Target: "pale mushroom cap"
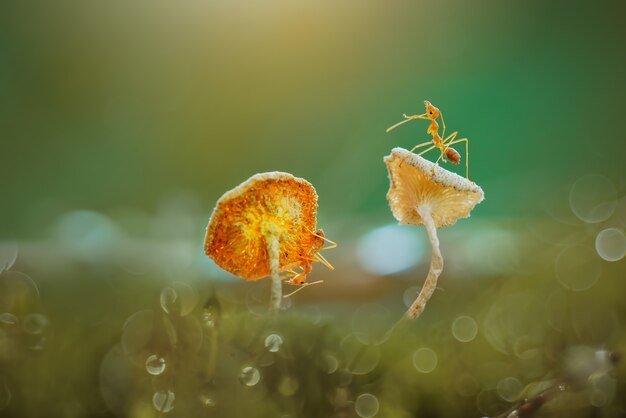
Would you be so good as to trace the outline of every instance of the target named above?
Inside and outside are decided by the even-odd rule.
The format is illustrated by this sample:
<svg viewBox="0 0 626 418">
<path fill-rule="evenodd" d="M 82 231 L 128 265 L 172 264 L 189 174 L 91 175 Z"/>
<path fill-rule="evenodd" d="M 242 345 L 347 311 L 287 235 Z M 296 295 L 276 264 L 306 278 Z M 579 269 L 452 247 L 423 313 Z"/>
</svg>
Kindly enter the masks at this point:
<svg viewBox="0 0 626 418">
<path fill-rule="evenodd" d="M 453 225 L 460 218 L 467 218 L 474 207 L 484 199 L 484 194 L 481 188 L 472 182 L 433 163 L 417 155 L 402 148 L 394 148 L 391 154 L 384 159 L 389 172 L 390 186 L 387 196 L 393 214 L 400 224 L 417 225 L 424 224 L 416 209 L 421 205 L 429 205 L 436 228 Z"/>
<path fill-rule="evenodd" d="M 317 194 L 313 186 L 307 181 L 287 173 L 277 172 L 255 174 L 246 181 L 226 193 L 219 199 L 208 223 L 205 239 L 205 254 L 212 258 L 221 268 L 237 276 L 251 281 L 270 275 L 267 241 L 271 237 L 278 239 L 280 252 L 279 261 L 279 271 L 285 271 L 300 265 L 308 257 L 317 237 L 310 232 L 316 229 Z"/>
</svg>

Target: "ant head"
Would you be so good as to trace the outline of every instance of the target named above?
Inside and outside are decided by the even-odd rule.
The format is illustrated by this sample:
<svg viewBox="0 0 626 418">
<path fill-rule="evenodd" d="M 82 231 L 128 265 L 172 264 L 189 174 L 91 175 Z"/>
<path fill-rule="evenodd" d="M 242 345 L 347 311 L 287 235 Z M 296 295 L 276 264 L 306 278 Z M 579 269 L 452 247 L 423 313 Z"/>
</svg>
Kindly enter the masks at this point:
<svg viewBox="0 0 626 418">
<path fill-rule="evenodd" d="M 426 115 L 428 118 L 433 120 L 439 117 L 440 113 L 439 109 L 434 106 L 428 101 L 424 101 L 424 102 L 426 109 Z"/>
</svg>

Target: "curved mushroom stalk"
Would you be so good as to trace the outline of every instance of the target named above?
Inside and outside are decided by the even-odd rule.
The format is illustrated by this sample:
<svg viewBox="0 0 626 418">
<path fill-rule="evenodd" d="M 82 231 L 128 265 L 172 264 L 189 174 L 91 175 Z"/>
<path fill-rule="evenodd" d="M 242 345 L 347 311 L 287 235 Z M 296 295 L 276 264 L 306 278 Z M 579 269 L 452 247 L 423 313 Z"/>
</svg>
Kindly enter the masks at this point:
<svg viewBox="0 0 626 418">
<path fill-rule="evenodd" d="M 439 241 L 436 232 L 438 228 L 452 225 L 460 218 L 467 218 L 474 206 L 484 199 L 484 193 L 479 186 L 420 157 L 402 148 L 394 148 L 389 156 L 384 158 L 389 172 L 390 186 L 387 196 L 393 215 L 402 225 L 425 225 L 432 248 L 432 255 L 429 273 L 419 294 L 407 312 L 406 317 L 413 320 L 423 312 L 426 304 L 436 289 L 437 281 L 443 269 L 443 260 L 439 248 Z"/>
<path fill-rule="evenodd" d="M 427 232 L 432 249 L 431 262 L 428 275 L 417 298 L 409 308 L 406 314 L 409 319 L 415 319 L 421 315 L 425 308 L 426 304 L 429 300 L 437 287 L 437 281 L 443 269 L 443 259 L 439 247 L 439 242 L 434 221 L 431 214 L 431 206 L 425 205 L 419 205 L 416 209 L 422 219 Z"/>
</svg>

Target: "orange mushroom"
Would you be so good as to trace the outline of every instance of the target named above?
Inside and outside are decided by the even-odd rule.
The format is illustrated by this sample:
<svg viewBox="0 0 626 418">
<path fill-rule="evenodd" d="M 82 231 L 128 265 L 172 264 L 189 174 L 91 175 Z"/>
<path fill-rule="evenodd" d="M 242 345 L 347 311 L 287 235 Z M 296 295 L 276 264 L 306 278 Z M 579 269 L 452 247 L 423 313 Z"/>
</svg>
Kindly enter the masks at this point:
<svg viewBox="0 0 626 418">
<path fill-rule="evenodd" d="M 270 172 L 255 175 L 240 185 L 224 194 L 218 201 L 209 221 L 205 238 L 205 254 L 213 259 L 220 267 L 236 276 L 249 280 L 256 280 L 270 275 L 272 279 L 271 308 L 279 309 L 282 295 L 280 272 L 290 271 L 291 276 L 290 284 L 305 286 L 314 283 L 306 283 L 307 275 L 311 270 L 312 263 L 318 261 L 332 268 L 320 253 L 326 240 L 322 231 L 316 229 L 317 194 L 313 186 L 307 181 L 287 173 Z"/>
</svg>

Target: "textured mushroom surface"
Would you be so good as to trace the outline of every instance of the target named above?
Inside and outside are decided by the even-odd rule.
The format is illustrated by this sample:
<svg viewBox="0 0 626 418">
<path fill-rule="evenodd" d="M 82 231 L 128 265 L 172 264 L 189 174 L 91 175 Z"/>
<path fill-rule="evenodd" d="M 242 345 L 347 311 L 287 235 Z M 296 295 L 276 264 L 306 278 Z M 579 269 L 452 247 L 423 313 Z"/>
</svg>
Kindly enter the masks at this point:
<svg viewBox="0 0 626 418">
<path fill-rule="evenodd" d="M 270 262 L 268 252 L 268 240 L 276 238 L 279 244 L 279 271 L 285 271 L 302 264 L 302 260 L 308 256 L 316 238 L 311 232 L 316 230 L 317 194 L 313 186 L 307 181 L 287 173 L 271 172 L 255 175 L 240 185 L 224 194 L 218 201 L 208 224 L 205 240 L 205 253 L 215 261 L 220 267 L 234 275 L 250 280 L 257 280 L 270 274 Z"/>
<path fill-rule="evenodd" d="M 467 218 L 474 207 L 484 199 L 484 194 L 481 188 L 470 181 L 402 148 L 394 148 L 389 156 L 384 158 L 389 172 L 390 186 L 387 196 L 394 217 L 402 224 L 419 225 L 424 223 L 417 210 L 418 206 L 426 204 L 431 207 L 431 212 L 436 228 L 453 225 L 460 218 Z"/>
</svg>

